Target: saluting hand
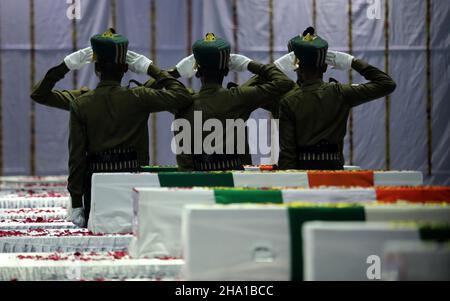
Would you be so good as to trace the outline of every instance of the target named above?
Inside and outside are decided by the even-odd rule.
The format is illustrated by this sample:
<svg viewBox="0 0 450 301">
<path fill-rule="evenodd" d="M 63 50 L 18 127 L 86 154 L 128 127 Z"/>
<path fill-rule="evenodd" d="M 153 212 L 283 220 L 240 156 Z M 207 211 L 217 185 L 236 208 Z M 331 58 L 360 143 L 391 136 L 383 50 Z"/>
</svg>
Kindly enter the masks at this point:
<svg viewBox="0 0 450 301">
<path fill-rule="evenodd" d="M 77 70 L 90 63 L 93 61 L 93 51 L 91 47 L 86 47 L 88 48 L 85 48 L 75 52 L 68 55 L 64 58 L 64 62 L 69 69 L 72 70 Z"/>
<path fill-rule="evenodd" d="M 351 55 L 346 53 L 336 51 L 328 50 L 326 58 L 326 63 L 334 68 L 334 69 L 346 71 L 351 69 L 354 56 Z"/>
<path fill-rule="evenodd" d="M 181 78 L 191 78 L 195 73 L 195 67 L 196 61 L 194 56 L 193 54 L 189 56 L 184 58 L 179 62 L 176 64 L 176 68 Z"/>
<path fill-rule="evenodd" d="M 230 57 L 229 63 L 229 67 L 230 71 L 240 72 L 247 71 L 248 69 L 248 65 L 252 60 L 249 58 L 243 55 L 237 54 L 231 54 Z"/>
<path fill-rule="evenodd" d="M 153 62 L 149 59 L 143 55 L 136 53 L 132 51 L 128 50 L 127 52 L 126 61 L 130 70 L 131 71 L 138 74 L 147 74 L 148 69 L 151 64 L 153 64 Z"/>
<path fill-rule="evenodd" d="M 280 69 L 284 74 L 288 75 L 288 73 L 297 69 L 299 67 L 296 63 L 296 57 L 294 52 L 290 52 L 290 53 L 284 55 L 275 61 L 274 63 L 278 69 Z"/>
</svg>

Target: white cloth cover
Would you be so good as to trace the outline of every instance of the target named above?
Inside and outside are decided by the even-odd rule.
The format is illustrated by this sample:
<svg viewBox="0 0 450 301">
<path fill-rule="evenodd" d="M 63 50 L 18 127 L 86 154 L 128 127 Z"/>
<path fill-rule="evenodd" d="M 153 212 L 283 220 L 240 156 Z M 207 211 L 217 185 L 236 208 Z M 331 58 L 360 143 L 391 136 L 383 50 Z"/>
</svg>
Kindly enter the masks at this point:
<svg viewBox="0 0 450 301">
<path fill-rule="evenodd" d="M 98 173 L 93 175 L 92 182 L 91 210 L 88 225 L 88 229 L 95 233 L 124 233 L 131 232 L 132 214 L 132 188 L 138 186 L 155 187 L 159 187 L 159 182 L 157 174 L 147 173 Z"/>
<path fill-rule="evenodd" d="M 168 188 L 136 188 L 134 193 L 135 201 L 134 216 L 135 222 L 133 226 L 134 237 L 130 249 L 130 253 L 137 257 L 146 256 L 172 256 L 177 257 L 181 255 L 180 239 L 181 219 L 183 207 L 190 204 L 215 204 L 214 188 L 194 188 L 190 189 Z M 327 189 L 290 189 L 282 190 L 283 202 L 287 203 L 291 202 L 306 201 L 317 202 L 321 201 L 362 202 L 370 203 L 376 201 L 374 189 Z"/>
<path fill-rule="evenodd" d="M 128 278 L 136 279 L 157 280 L 175 280 L 179 278 L 180 271 L 183 264 L 182 260 L 135 259 L 111 252 L 79 254 L 76 256 L 72 253 L 50 253 L 0 254 L 0 281 L 9 281 L 13 280 L 24 281 L 75 280 L 124 280 Z"/>
<path fill-rule="evenodd" d="M 94 235 L 85 229 L 36 229 L 34 230 L 0 230 L 0 253 L 38 252 L 73 252 L 104 251 L 122 251 L 126 250 L 130 242 L 131 234 L 123 235 Z"/>
<path fill-rule="evenodd" d="M 429 222 L 450 223 L 450 205 L 428 204 L 403 204 L 399 204 L 366 206 L 365 209 L 366 221 L 412 221 Z"/>
<path fill-rule="evenodd" d="M 20 197 L 0 198 L 0 208 L 7 209 L 16 208 L 20 209 L 21 208 L 29 208 L 52 207 L 62 207 L 67 208 L 70 202 L 69 200 L 70 198 L 66 196 L 60 197 Z"/>
<path fill-rule="evenodd" d="M 376 193 L 374 188 L 330 188 L 322 187 L 324 188 L 304 189 L 282 189 L 283 202 L 286 203 L 303 201 L 306 202 L 344 202 L 348 203 L 359 202 L 376 202 Z"/>
<path fill-rule="evenodd" d="M 0 179 L 0 183 L 5 184 L 24 184 L 22 185 L 31 184 L 35 184 L 39 185 L 44 184 L 53 184 L 66 185 L 67 183 L 67 176 L 63 175 L 64 176 L 45 176 L 41 177 L 37 176 L 1 176 Z"/>
<path fill-rule="evenodd" d="M 218 280 L 222 281 L 231 280 L 261 280 L 278 281 L 290 280 L 290 241 L 287 211 L 283 208 L 275 206 L 261 206 L 257 208 L 253 205 L 234 205 L 222 206 L 218 205 L 205 207 L 194 205 L 186 207 L 183 213 L 183 254 L 185 261 L 185 265 L 183 269 L 183 274 L 186 280 Z"/>
<path fill-rule="evenodd" d="M 91 210 L 88 228 L 95 233 L 110 233 L 131 232 L 132 202 L 131 191 L 133 187 L 160 187 L 158 175 L 154 173 L 98 173 L 93 175 Z M 300 187 L 309 188 L 307 172 L 261 172 L 232 172 L 234 187 Z M 358 201 L 375 200 L 375 191 L 371 189 L 362 189 L 349 191 L 345 189 L 338 190 L 331 188 L 328 192 L 324 190 L 319 191 L 313 190 L 304 192 L 301 199 L 296 200 L 313 201 Z M 409 185 L 413 186 L 422 184 L 422 172 L 406 171 L 393 171 L 391 172 L 375 172 L 375 184 L 380 183 L 385 186 L 400 185 Z M 285 197 L 290 202 L 290 196 L 289 192 Z M 297 194 L 291 196 L 295 198 Z"/>
<path fill-rule="evenodd" d="M 290 233 L 287 209 L 282 206 L 245 204 L 241 205 L 189 205 L 184 208 L 182 220 L 182 251 L 185 262 L 184 274 L 187 280 L 290 280 Z M 308 257 L 304 257 L 304 262 L 308 261 L 310 270 L 312 257 L 315 264 L 327 265 L 331 260 L 335 260 L 341 270 L 334 270 L 330 267 L 327 271 L 331 274 L 327 279 L 337 278 L 342 280 L 355 270 L 354 265 L 358 265 L 358 268 L 367 267 L 366 260 L 352 264 L 352 256 L 342 254 L 347 262 L 340 264 L 340 253 L 332 258 L 323 256 L 331 254 L 334 249 L 357 250 L 367 247 L 377 246 L 380 251 L 382 246 L 376 236 L 372 236 L 369 232 L 356 232 L 355 236 L 341 242 L 340 237 L 330 238 L 318 247 L 312 248 L 303 235 L 304 246 L 308 244 Z M 410 209 L 406 209 L 407 205 L 398 205 L 382 206 L 369 204 L 365 206 L 367 224 L 385 220 L 424 222 L 428 221 L 439 222 L 450 222 L 449 206 L 432 205 L 415 205 Z M 387 223 L 380 223 L 387 229 L 386 234 L 394 228 Z M 362 222 L 354 224 L 354 228 L 367 225 Z M 256 247 L 260 247 L 261 256 L 256 256 Z M 395 234 L 392 238 L 397 238 L 403 236 Z M 414 238 L 418 237 L 414 227 Z M 382 256 L 381 251 L 375 254 Z M 338 226 L 343 223 L 333 223 Z M 354 256 L 359 254 L 349 252 Z M 341 279 L 339 272 L 344 275 Z M 366 274 L 364 269 L 364 278 Z"/>
<path fill-rule="evenodd" d="M 378 269 L 381 278 L 377 280 L 383 280 L 381 269 L 383 254 L 383 247 L 385 243 L 391 240 L 409 240 L 420 241 L 418 230 L 415 226 L 407 225 L 402 226 L 400 225 L 395 226 L 391 223 L 375 222 L 310 222 L 303 225 L 303 234 L 304 276 L 305 280 L 340 281 L 340 280 L 353 281 L 375 280 L 368 277 L 368 270 L 375 261 L 368 261 L 376 256 L 380 262 L 380 267 L 372 267 Z M 369 270 L 375 272 L 377 270 Z"/>
<path fill-rule="evenodd" d="M 262 172 L 233 172 L 233 181 L 235 187 L 274 187 L 278 186 L 291 187 L 309 187 L 307 172 L 278 172 L 274 173 Z"/>
<path fill-rule="evenodd" d="M 79 228 L 71 222 L 64 221 L 46 222 L 24 222 L 13 220 L 0 220 L 0 230 L 10 230 L 33 229 L 72 229 Z"/>
<path fill-rule="evenodd" d="M 399 281 L 450 281 L 450 244 L 445 244 L 433 242 L 392 241 L 384 244 L 382 262 L 382 275 L 386 280 Z"/>
<path fill-rule="evenodd" d="M 0 209 L 0 220 L 5 219 L 23 219 L 30 218 L 35 219 L 39 217 L 46 219 L 52 218 L 65 219 L 67 216 L 67 209 L 60 207 L 55 207 L 51 208 L 31 208 L 9 209 Z"/>
<path fill-rule="evenodd" d="M 416 186 L 423 185 L 423 176 L 422 172 L 418 171 L 384 171 L 382 172 L 374 172 L 374 184 L 377 186 Z"/>
<path fill-rule="evenodd" d="M 132 256 L 137 258 L 148 257 L 158 257 L 162 256 L 181 257 L 181 241 L 180 237 L 181 225 L 181 217 L 183 206 L 190 204 L 215 204 L 214 193 L 212 189 L 203 189 L 199 188 L 187 189 L 165 188 L 135 188 L 134 195 L 133 239 L 128 250 Z"/>
</svg>

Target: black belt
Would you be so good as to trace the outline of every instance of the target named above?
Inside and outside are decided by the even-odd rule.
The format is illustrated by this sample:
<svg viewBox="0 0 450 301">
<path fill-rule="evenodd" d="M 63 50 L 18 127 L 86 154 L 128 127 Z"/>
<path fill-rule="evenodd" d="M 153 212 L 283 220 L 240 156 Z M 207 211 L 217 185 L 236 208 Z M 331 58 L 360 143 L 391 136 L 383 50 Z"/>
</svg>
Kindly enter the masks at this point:
<svg viewBox="0 0 450 301">
<path fill-rule="evenodd" d="M 221 154 L 213 154 L 209 155 L 205 154 L 198 155 L 193 155 L 193 160 L 194 170 L 199 171 L 210 171 L 231 170 L 242 170 L 244 169 L 239 155 Z"/>
<path fill-rule="evenodd" d="M 331 144 L 323 141 L 314 145 L 306 146 L 299 147 L 298 152 L 298 160 L 301 161 L 340 161 L 340 155 L 339 146 L 336 144 Z"/>
<path fill-rule="evenodd" d="M 317 153 L 311 152 L 309 153 L 299 153 L 298 160 L 301 161 L 339 161 L 340 159 L 340 154 L 338 153 Z"/>
<path fill-rule="evenodd" d="M 137 172 L 139 169 L 139 163 L 137 159 L 137 152 L 131 147 L 127 148 L 116 148 L 88 155 L 89 168 L 91 172 Z"/>
</svg>

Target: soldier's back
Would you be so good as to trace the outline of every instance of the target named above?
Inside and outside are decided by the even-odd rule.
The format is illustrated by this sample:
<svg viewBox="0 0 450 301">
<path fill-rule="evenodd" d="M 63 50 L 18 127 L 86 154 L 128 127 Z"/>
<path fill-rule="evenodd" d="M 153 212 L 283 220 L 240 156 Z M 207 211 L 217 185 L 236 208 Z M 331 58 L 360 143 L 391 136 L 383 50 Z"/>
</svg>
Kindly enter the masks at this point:
<svg viewBox="0 0 450 301">
<path fill-rule="evenodd" d="M 290 110 L 295 118 L 297 143 L 301 146 L 312 145 L 324 140 L 330 143 L 335 143 L 340 144 L 345 135 L 346 131 L 347 118 L 351 107 L 343 101 L 341 94 L 339 92 L 341 88 L 339 83 L 326 83 L 321 80 L 317 80 L 303 84 L 301 89 L 296 89 L 295 92 L 291 93 L 282 100 L 283 105 L 286 109 Z"/>
<path fill-rule="evenodd" d="M 88 151 L 94 153 L 118 147 L 127 146 L 133 146 L 137 151 L 141 161 L 145 161 L 148 156 L 148 129 L 147 123 L 149 112 L 140 106 L 135 93 L 138 88 L 130 89 L 126 87 L 121 87 L 119 84 L 105 83 L 100 85 L 95 89 L 86 93 L 78 98 L 76 104 L 72 105 L 73 109 L 80 120 L 85 127 L 88 140 Z"/>
</svg>

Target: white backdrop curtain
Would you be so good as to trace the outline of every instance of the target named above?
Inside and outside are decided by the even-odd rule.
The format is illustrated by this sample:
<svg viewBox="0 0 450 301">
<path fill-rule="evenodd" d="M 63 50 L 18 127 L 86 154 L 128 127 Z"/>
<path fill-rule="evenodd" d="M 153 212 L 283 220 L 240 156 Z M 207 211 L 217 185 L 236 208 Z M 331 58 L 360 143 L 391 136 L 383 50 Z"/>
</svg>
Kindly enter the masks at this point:
<svg viewBox="0 0 450 301">
<path fill-rule="evenodd" d="M 108 26 L 116 25 L 116 30 L 130 38 L 130 49 L 151 56 L 163 68 L 171 67 L 189 52 L 191 43 L 200 38 L 207 32 L 213 32 L 227 39 L 241 53 L 265 63 L 284 55 L 288 39 L 314 23 L 319 34 L 328 40 L 331 49 L 349 51 L 349 0 L 133 0 L 81 0 L 81 19 L 76 22 L 76 48 L 88 47 L 90 35 L 104 31 Z M 419 170 L 428 175 L 427 82 L 427 0 L 351 0 L 351 39 L 354 55 L 362 58 L 381 69 L 385 68 L 387 57 L 389 71 L 397 83 L 397 89 L 390 97 L 389 168 Z M 54 0 L 1 0 L 0 5 L 1 117 L 1 147 L 3 174 L 30 174 L 30 119 L 31 101 L 29 97 L 31 82 L 31 65 L 35 64 L 35 82 L 42 78 L 47 69 L 61 62 L 64 56 L 72 51 L 74 25 L 65 15 L 70 1 Z M 426 176 L 426 183 L 450 185 L 450 104 L 446 97 L 449 93 L 450 43 L 450 2 L 446 0 L 431 0 L 431 20 L 430 24 L 432 108 L 431 114 L 432 144 L 432 176 Z M 385 98 L 353 109 L 353 151 L 350 150 L 350 134 L 346 136 L 345 152 L 348 163 L 352 152 L 353 164 L 372 169 L 386 169 L 388 161 Z M 67 174 L 68 113 L 36 104 L 36 146 L 35 157 L 37 174 Z M 156 129 L 151 131 L 151 161 L 160 164 L 175 164 L 175 158 L 170 150 L 172 114 L 158 113 L 155 121 Z M 95 88 L 97 82 L 92 65 L 78 72 L 77 85 Z M 349 82 L 349 73 L 330 70 L 324 78 L 334 77 L 341 82 Z M 69 73 L 58 85 L 60 89 L 73 87 L 73 73 Z M 379 2 L 380 19 L 369 19 L 368 10 Z M 240 74 L 237 79 L 232 72 L 224 82 L 239 80 L 240 84 L 250 77 L 250 73 Z M 30 32 L 33 24 L 35 35 L 35 57 L 32 63 Z M 253 112 L 253 118 L 268 118 L 268 113 L 264 109 Z M 131 77 L 144 82 L 145 77 L 127 74 L 124 85 Z M 30 2 L 34 2 L 34 23 L 30 17 Z M 353 71 L 353 83 L 362 82 L 361 77 Z M 388 6 L 388 35 L 386 36 L 385 10 Z M 196 90 L 199 86 L 198 80 L 194 78 L 191 83 Z M 254 156 L 255 164 L 259 163 L 260 156 Z"/>
</svg>

